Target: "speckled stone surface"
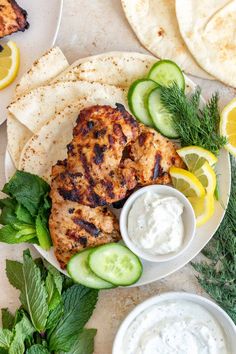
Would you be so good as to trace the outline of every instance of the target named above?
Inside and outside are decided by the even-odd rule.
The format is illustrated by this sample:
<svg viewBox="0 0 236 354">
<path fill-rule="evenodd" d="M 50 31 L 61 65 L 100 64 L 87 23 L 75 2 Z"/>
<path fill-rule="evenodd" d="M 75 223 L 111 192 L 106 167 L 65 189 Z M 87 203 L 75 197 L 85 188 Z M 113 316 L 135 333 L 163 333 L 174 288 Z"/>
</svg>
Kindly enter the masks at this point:
<svg viewBox="0 0 236 354">
<path fill-rule="evenodd" d="M 117 50 L 147 52 L 141 46 L 130 28 L 123 14 L 119 0 L 64 0 L 64 7 L 62 20 L 57 41 L 57 43 L 65 53 L 71 63 L 78 58 L 107 51 Z M 186 291 L 206 296 L 198 284 L 191 266 L 187 265 L 176 273 L 164 279 L 143 287 L 123 288 L 107 291 L 101 291 L 98 304 L 93 316 L 88 325 L 98 329 L 95 348 L 95 354 L 111 354 L 113 340 L 116 332 L 121 322 L 130 311 L 138 304 L 150 297 L 168 291 Z M 15 246 L 0 244 L 0 307 L 9 307 L 12 311 L 19 305 L 17 291 L 11 287 L 6 278 L 5 273 L 5 259 L 21 259 L 23 249 L 27 247 L 26 245 Z M 221 95 L 221 106 L 230 100 L 235 94 L 234 90 L 226 87 L 221 84 L 197 79 L 193 79 L 203 87 L 203 93 L 205 97 L 209 97 L 213 91 L 218 90 Z M 5 124 L 0 127 L 0 188 L 4 183 L 4 155 L 6 147 L 6 126 Z M 32 246 L 30 248 L 35 256 L 36 254 Z"/>
</svg>

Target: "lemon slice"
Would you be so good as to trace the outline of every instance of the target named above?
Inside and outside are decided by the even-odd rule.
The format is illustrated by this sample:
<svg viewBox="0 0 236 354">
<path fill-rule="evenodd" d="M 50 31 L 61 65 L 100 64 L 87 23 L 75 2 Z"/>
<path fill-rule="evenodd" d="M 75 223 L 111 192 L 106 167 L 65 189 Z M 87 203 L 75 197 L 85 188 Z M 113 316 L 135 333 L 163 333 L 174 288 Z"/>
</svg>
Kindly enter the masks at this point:
<svg viewBox="0 0 236 354">
<path fill-rule="evenodd" d="M 201 183 L 205 189 L 207 194 L 213 194 L 215 190 L 216 186 L 216 175 L 213 169 L 209 164 L 208 162 L 205 162 L 202 166 L 201 168 L 194 172 L 194 174 L 198 179 Z"/>
<path fill-rule="evenodd" d="M 204 224 L 213 216 L 214 212 L 214 198 L 213 194 L 208 194 L 204 197 L 199 198 L 197 197 L 190 197 L 188 198 L 193 207 L 195 213 L 196 219 L 196 224 L 198 227 L 203 225 Z"/>
<path fill-rule="evenodd" d="M 20 61 L 20 54 L 19 49 L 16 44 L 12 41 L 9 41 L 7 44 L 1 45 L 0 50 L 0 89 L 2 89 L 8 86 L 14 80 L 17 75 L 19 69 Z"/>
<path fill-rule="evenodd" d="M 183 169 L 174 167 L 171 167 L 169 172 L 171 176 L 174 187 L 184 194 L 187 197 L 201 197 L 205 196 L 205 190 L 203 186 L 196 176 L 192 173 Z"/>
<path fill-rule="evenodd" d="M 236 98 L 235 98 L 224 108 L 221 114 L 220 131 L 221 135 L 226 136 L 228 141 L 225 147 L 229 152 L 235 156 L 236 156 Z"/>
<path fill-rule="evenodd" d="M 178 155 L 180 156 L 185 163 L 188 168 L 188 170 L 192 172 L 201 168 L 203 164 L 207 161 L 210 166 L 213 166 L 217 161 L 217 157 L 209 151 L 203 148 L 196 146 L 188 146 L 177 150 Z"/>
</svg>

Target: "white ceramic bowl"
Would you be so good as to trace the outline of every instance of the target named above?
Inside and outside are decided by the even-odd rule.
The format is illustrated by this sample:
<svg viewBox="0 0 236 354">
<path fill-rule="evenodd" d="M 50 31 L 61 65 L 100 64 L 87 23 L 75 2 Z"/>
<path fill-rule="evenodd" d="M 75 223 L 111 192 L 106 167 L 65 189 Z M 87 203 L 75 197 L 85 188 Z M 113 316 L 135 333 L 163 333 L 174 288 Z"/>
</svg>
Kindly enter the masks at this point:
<svg viewBox="0 0 236 354">
<path fill-rule="evenodd" d="M 123 240 L 129 249 L 130 249 L 137 255 L 141 258 L 153 262 L 162 262 L 171 260 L 178 256 L 187 249 L 194 237 L 196 229 L 196 222 L 193 208 L 187 198 L 180 192 L 176 189 L 172 187 L 164 185 L 151 185 L 142 188 L 133 193 L 128 199 L 124 205 L 121 212 L 120 217 L 120 229 Z M 160 194 L 160 195 L 176 197 L 184 206 L 182 217 L 184 226 L 184 241 L 181 247 L 178 251 L 165 254 L 161 255 L 152 255 L 144 250 L 136 246 L 130 238 L 128 232 L 128 218 L 130 210 L 136 198 L 140 197 L 144 193 L 148 191 L 154 193 Z"/>
<path fill-rule="evenodd" d="M 168 292 L 151 298 L 145 301 L 136 307 L 134 309 L 125 319 L 122 323 L 117 333 L 114 341 L 113 346 L 112 354 L 125 354 L 122 348 L 123 344 L 123 340 L 128 328 L 138 315 L 150 307 L 154 305 L 159 304 L 166 301 L 173 300 L 184 300 L 193 302 L 205 308 L 216 320 L 220 324 L 223 331 L 229 348 L 229 354 L 236 354 L 236 326 L 226 312 L 213 302 L 201 296 L 183 292 Z"/>
</svg>

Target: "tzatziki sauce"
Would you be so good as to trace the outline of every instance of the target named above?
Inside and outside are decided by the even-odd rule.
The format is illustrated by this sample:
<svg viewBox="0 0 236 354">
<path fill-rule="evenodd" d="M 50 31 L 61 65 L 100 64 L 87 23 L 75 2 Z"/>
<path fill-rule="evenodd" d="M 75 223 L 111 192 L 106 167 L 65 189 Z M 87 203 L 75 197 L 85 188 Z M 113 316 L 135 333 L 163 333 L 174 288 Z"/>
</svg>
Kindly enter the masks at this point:
<svg viewBox="0 0 236 354">
<path fill-rule="evenodd" d="M 135 200 L 128 215 L 128 234 L 131 241 L 140 249 L 152 255 L 162 255 L 178 251 L 182 246 L 184 238 L 184 228 L 182 219 L 182 215 L 184 207 L 182 203 L 175 197 L 171 196 L 167 196 L 155 193 L 145 192 Z"/>
<path fill-rule="evenodd" d="M 202 306 L 190 301 L 182 300 L 170 301 L 170 300 L 151 306 L 136 317 L 130 325 L 124 337 L 123 342 L 122 354 L 231 354 L 228 350 L 224 332 L 220 325 L 210 312 Z"/>
</svg>

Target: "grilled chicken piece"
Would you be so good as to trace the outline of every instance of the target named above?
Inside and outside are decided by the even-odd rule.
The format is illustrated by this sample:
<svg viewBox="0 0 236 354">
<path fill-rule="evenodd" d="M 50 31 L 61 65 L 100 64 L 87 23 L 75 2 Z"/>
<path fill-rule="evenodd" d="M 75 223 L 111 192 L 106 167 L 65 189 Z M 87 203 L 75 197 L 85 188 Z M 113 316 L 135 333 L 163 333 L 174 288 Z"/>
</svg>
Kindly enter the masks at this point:
<svg viewBox="0 0 236 354">
<path fill-rule="evenodd" d="M 138 185 L 161 184 L 167 184 L 171 182 L 169 171 L 170 167 L 172 166 L 184 168 L 184 163 L 177 153 L 173 143 L 154 130 L 143 125 L 141 125 L 140 134 L 134 143 L 130 144 L 129 158 L 123 161 L 125 168 L 134 170 L 137 179 Z"/>
<path fill-rule="evenodd" d="M 15 0 L 0 0 L 0 38 L 4 37 L 18 31 L 23 31 L 29 27 L 29 23 L 27 21 L 27 12 L 20 7 L 16 2 Z"/>
<path fill-rule="evenodd" d="M 55 254 L 62 268 L 66 268 L 65 267 L 71 257 L 76 253 L 88 247 L 93 247 L 112 242 L 116 242 L 121 239 L 118 222 L 114 215 L 104 207 L 93 208 L 74 202 L 64 200 L 57 191 L 57 180 L 54 178 L 51 188 L 52 208 L 49 223 L 50 233 L 53 241 Z M 57 167 L 54 173 L 63 171 L 64 168 L 63 163 Z"/>
<path fill-rule="evenodd" d="M 113 108 L 109 106 L 93 106 L 82 110 L 79 115 L 76 126 L 73 131 L 73 140 L 68 146 L 68 155 L 65 172 L 59 174 L 57 178 L 58 190 L 60 194 L 65 200 L 69 200 L 93 207 L 103 206 L 119 200 L 125 197 L 128 190 L 133 189 L 137 184 L 135 172 L 131 167 L 127 168 L 122 165 L 123 153 L 127 145 L 138 137 L 139 131 L 139 125 L 135 119 L 126 111 L 122 105 L 117 104 L 117 108 Z"/>
</svg>

